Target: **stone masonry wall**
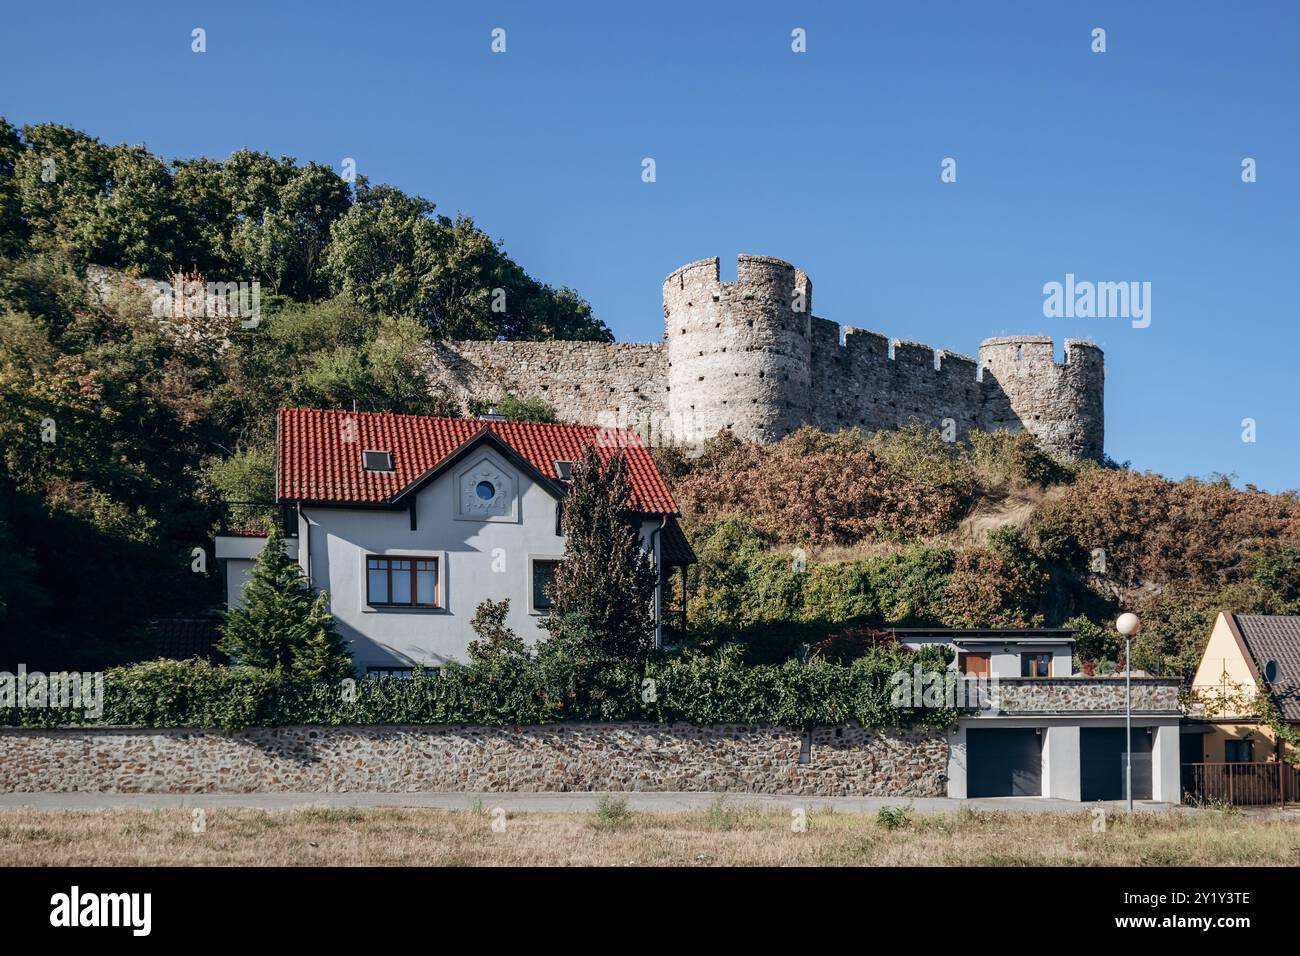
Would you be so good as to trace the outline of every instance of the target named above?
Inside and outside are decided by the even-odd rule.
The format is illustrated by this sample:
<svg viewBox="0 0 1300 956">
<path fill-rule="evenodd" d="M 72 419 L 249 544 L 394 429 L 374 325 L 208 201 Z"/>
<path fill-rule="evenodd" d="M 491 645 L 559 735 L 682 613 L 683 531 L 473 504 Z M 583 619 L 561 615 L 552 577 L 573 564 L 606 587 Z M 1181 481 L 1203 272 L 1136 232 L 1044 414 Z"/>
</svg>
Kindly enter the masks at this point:
<svg viewBox="0 0 1300 956">
<path fill-rule="evenodd" d="M 1104 442 L 1103 355 L 1091 342 L 1066 340 L 1064 362 L 1056 362 L 1050 337 L 1015 336 L 987 339 L 980 346 L 978 359 L 841 325 L 812 315 L 812 281 L 793 265 L 773 257 L 741 255 L 735 282 L 721 282 L 717 257 L 690 263 L 669 274 L 663 285 L 665 340 L 654 343 L 523 342 L 443 342 L 432 345 L 428 361 L 430 382 L 463 405 L 471 398 L 491 400 L 505 393 L 546 399 L 565 420 L 636 428 L 656 443 L 663 441 L 692 445 L 725 429 L 752 441 L 775 441 L 805 423 L 832 431 L 853 426 L 873 430 L 917 422 L 938 429 L 950 418 L 961 441 L 973 430 L 1027 429 L 1047 451 L 1064 460 L 1102 459 Z"/>
<path fill-rule="evenodd" d="M 814 317 L 812 364 L 814 393 L 818 395 L 813 423 L 824 429 L 833 431 L 849 427 L 883 428 L 903 426 L 914 422 L 941 429 L 945 419 L 953 420 L 957 438 L 965 440 L 972 429 L 983 428 L 984 395 L 975 359 L 915 343 L 889 339 L 877 333 L 846 327 L 842 344 L 840 325 Z"/>
<path fill-rule="evenodd" d="M 666 348 L 663 342 L 648 343 L 462 341 L 433 343 L 427 364 L 431 384 L 466 409 L 470 399 L 496 401 L 508 393 L 520 398 L 541 398 L 553 406 L 563 420 L 587 424 L 641 428 L 657 419 L 664 404 L 667 380 Z"/>
<path fill-rule="evenodd" d="M 1121 677 L 1095 677 L 1080 676 L 1061 678 L 1003 678 L 997 681 L 993 701 L 996 707 L 1006 714 L 1075 713 L 1123 715 L 1125 710 L 1125 680 Z M 1177 714 L 1181 712 L 1179 697 L 1180 681 L 1175 678 L 1145 678 L 1133 677 L 1132 682 L 1132 707 L 1134 712 L 1148 714 L 1156 713 Z"/>
<path fill-rule="evenodd" d="M 948 747 L 944 732 L 890 731 L 848 725 L 815 729 L 807 763 L 799 763 L 804 734 L 793 729 L 764 726 L 631 723 L 571 724 L 518 727 L 432 726 L 308 727 L 258 728 L 235 732 L 185 729 L 84 728 L 48 730 L 0 729 L 0 792 L 219 793 L 278 792 L 394 792 L 697 791 L 831 795 L 937 796 L 945 794 Z"/>
</svg>

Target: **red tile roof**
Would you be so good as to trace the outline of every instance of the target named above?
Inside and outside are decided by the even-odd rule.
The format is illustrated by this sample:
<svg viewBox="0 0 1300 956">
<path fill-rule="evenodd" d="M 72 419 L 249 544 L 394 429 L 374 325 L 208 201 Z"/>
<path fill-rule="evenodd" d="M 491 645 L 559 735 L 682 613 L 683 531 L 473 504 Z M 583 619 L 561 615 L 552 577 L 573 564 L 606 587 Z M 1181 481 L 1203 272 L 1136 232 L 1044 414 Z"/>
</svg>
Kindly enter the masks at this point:
<svg viewBox="0 0 1300 956">
<path fill-rule="evenodd" d="M 661 557 L 664 565 L 668 567 L 678 567 L 693 563 L 698 560 L 676 518 L 670 518 L 665 525 L 662 532 L 660 544 Z"/>
<path fill-rule="evenodd" d="M 277 493 L 280 500 L 331 503 L 383 503 L 389 501 L 486 428 L 546 477 L 556 480 L 554 461 L 579 461 L 585 446 L 594 443 L 603 461 L 623 450 L 631 489 L 631 508 L 649 514 L 675 514 L 679 512 L 641 437 L 631 430 L 578 425 L 521 422 L 314 409 L 280 409 L 278 417 Z M 391 451 L 394 471 L 388 473 L 363 470 L 362 451 Z"/>
</svg>

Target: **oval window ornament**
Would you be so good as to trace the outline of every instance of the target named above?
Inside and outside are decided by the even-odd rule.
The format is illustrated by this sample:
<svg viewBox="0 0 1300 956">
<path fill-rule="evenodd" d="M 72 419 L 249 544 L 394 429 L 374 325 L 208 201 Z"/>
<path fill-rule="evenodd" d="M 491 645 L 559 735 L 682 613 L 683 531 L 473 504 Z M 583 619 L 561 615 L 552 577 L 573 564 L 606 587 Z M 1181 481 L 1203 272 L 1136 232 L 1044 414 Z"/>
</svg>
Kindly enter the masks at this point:
<svg viewBox="0 0 1300 956">
<path fill-rule="evenodd" d="M 491 501 L 496 495 L 496 490 L 494 485 L 490 481 L 482 480 L 477 483 L 475 490 L 478 497 L 485 501 Z"/>
</svg>

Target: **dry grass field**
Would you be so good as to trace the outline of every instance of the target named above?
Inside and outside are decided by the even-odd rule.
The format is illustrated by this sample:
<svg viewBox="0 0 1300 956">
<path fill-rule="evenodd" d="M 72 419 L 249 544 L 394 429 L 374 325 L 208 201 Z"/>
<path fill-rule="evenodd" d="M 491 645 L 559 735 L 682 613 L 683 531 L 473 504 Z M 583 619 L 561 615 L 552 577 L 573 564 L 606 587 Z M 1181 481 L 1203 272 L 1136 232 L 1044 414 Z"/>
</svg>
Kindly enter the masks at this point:
<svg viewBox="0 0 1300 956">
<path fill-rule="evenodd" d="M 630 811 L 615 798 L 593 812 L 503 814 L 488 807 L 473 810 L 304 808 L 292 810 L 217 809 L 197 818 L 192 810 L 0 811 L 0 842 L 6 861 L 24 865 L 191 865 L 620 866 L 825 865 L 910 866 L 1300 865 L 1300 819 L 1211 811 L 1110 817 L 1101 833 L 1090 815 L 1029 815 L 966 811 L 945 815 L 920 815 L 901 810 L 874 815 L 817 810 L 803 819 L 807 829 L 797 832 L 798 821 L 785 812 L 746 807 L 738 797 L 695 811 Z"/>
</svg>

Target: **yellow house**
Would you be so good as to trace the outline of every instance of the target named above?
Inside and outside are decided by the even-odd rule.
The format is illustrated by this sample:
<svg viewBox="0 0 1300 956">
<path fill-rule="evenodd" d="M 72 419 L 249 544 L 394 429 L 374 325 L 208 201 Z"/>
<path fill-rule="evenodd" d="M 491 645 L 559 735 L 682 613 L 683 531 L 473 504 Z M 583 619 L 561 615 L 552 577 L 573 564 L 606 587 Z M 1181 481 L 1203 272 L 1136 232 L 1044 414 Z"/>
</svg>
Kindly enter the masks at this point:
<svg viewBox="0 0 1300 956">
<path fill-rule="evenodd" d="M 1300 728 L 1300 616 L 1243 615 L 1221 612 L 1217 617 L 1192 683 L 1192 716 L 1199 718 L 1208 732 L 1198 735 L 1202 740 L 1200 762 L 1257 762 L 1277 759 L 1284 746 L 1290 755 L 1295 751 L 1288 742 L 1278 740 L 1275 732 L 1260 716 L 1257 695 L 1266 694 L 1286 722 Z M 1184 763 L 1195 756 L 1184 752 Z"/>
</svg>

